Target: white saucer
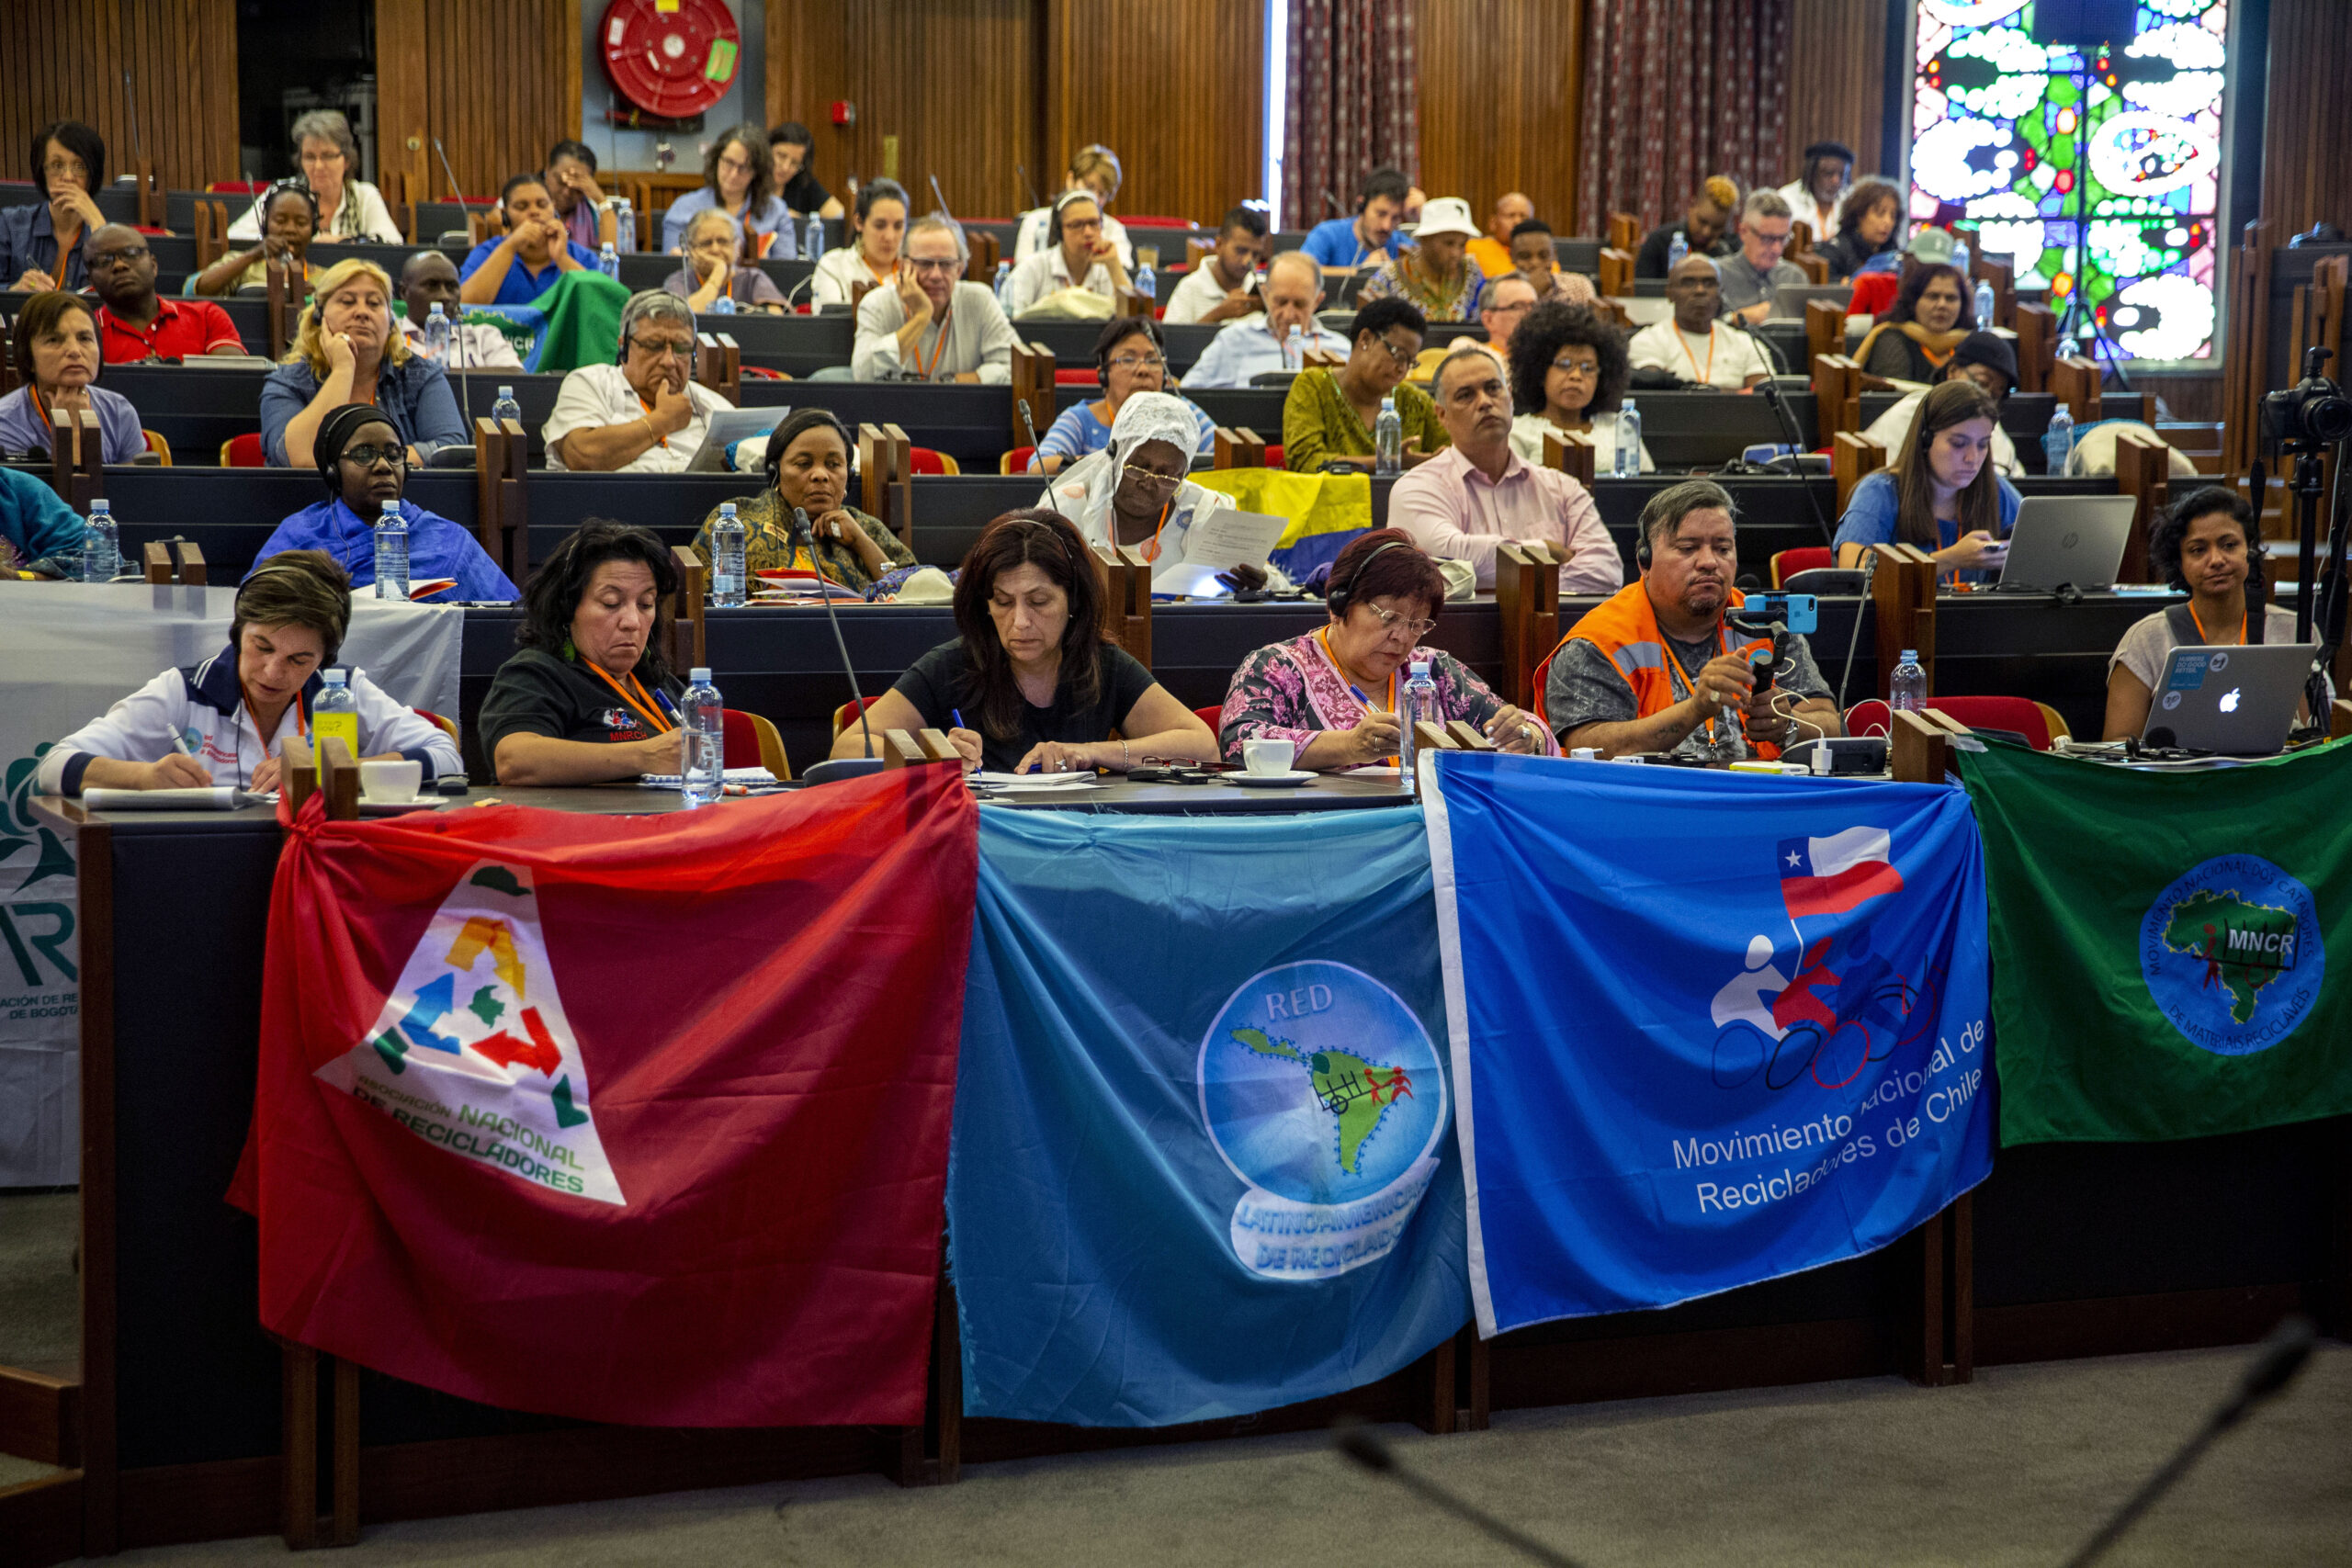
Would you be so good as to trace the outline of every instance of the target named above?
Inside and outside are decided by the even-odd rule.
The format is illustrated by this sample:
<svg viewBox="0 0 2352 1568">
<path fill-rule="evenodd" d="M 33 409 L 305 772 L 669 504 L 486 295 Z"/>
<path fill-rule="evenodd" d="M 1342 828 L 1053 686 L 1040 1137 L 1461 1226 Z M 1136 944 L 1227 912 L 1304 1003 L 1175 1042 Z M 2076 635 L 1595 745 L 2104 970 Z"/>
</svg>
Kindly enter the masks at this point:
<svg viewBox="0 0 2352 1568">
<path fill-rule="evenodd" d="M 1269 788 L 1295 787 L 1317 777 L 1315 772 L 1293 770 L 1280 774 L 1250 774 L 1245 772 L 1232 772 L 1222 775 L 1227 783 L 1246 787 Z"/>
<path fill-rule="evenodd" d="M 361 814 L 365 816 L 393 816 L 425 810 L 438 809 L 450 803 L 450 798 L 435 795 L 421 795 L 409 801 L 401 802 L 372 802 L 363 799 L 359 804 Z"/>
</svg>

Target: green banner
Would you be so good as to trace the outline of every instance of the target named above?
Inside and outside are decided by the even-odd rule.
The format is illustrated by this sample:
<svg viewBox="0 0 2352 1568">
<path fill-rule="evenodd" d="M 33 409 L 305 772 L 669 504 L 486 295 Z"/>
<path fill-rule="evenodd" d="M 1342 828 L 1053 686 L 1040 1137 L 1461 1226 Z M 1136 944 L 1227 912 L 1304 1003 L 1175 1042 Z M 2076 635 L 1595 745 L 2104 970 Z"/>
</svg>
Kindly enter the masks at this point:
<svg viewBox="0 0 2352 1568">
<path fill-rule="evenodd" d="M 1990 908 L 1994 1021 L 2003 1143 L 2162 1140 L 2211 1135 L 2352 1112 L 2352 951 L 2339 951 L 2331 975 L 2328 944 L 2352 935 L 2352 744 L 2340 743 L 2245 765 L 2176 771 L 2123 768 L 1992 742 L 1958 759 L 1983 831 Z"/>
</svg>

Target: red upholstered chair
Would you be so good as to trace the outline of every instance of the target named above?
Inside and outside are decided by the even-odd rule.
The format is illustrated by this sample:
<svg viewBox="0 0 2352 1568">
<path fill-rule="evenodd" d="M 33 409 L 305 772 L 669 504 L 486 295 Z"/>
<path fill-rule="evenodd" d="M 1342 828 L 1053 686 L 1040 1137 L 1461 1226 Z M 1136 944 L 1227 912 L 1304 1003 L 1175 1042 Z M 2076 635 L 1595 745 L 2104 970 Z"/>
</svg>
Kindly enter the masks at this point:
<svg viewBox="0 0 2352 1568">
<path fill-rule="evenodd" d="M 765 367 L 749 365 L 739 365 L 740 375 L 746 378 L 778 381 L 788 378 L 784 373 Z"/>
<path fill-rule="evenodd" d="M 1284 448 L 1280 443 L 1268 446 L 1264 453 L 1265 465 L 1268 468 L 1280 469 L 1285 466 Z"/>
<path fill-rule="evenodd" d="M 1894 302 L 1899 290 L 1900 281 L 1898 275 L 1889 272 L 1860 274 L 1854 280 L 1853 293 L 1849 307 L 1849 314 L 1877 316 L 1883 313 Z"/>
<path fill-rule="evenodd" d="M 765 767 L 779 780 L 788 780 L 793 777 L 779 733 L 767 718 L 745 711 L 729 708 L 723 709 L 723 766 L 729 768 Z"/>
<path fill-rule="evenodd" d="M 1002 456 L 1000 461 L 1000 475 L 1012 475 L 1027 472 L 1037 449 L 1033 446 L 1022 446 Z"/>
<path fill-rule="evenodd" d="M 1214 736 L 1221 731 L 1222 708 L 1221 705 L 1198 707 L 1193 710 L 1195 714 L 1209 728 Z"/>
<path fill-rule="evenodd" d="M 852 725 L 857 722 L 860 714 L 878 700 L 878 696 L 855 700 L 840 705 L 835 711 L 833 716 L 833 734 L 837 738 Z"/>
<path fill-rule="evenodd" d="M 947 476 L 960 475 L 960 466 L 955 458 L 933 449 L 917 446 L 910 448 L 910 474 L 919 475 Z"/>
<path fill-rule="evenodd" d="M 1057 367 L 1055 374 L 1056 385 L 1066 385 L 1092 387 L 1100 384 L 1096 371 L 1090 367 Z"/>
<path fill-rule="evenodd" d="M 2050 750 L 2056 739 L 2071 735 L 2064 717 L 2047 705 L 2026 698 L 2002 695 L 1932 696 L 1928 705 L 1969 728 L 2005 730 L 2024 736 L 2037 750 Z M 1871 698 L 1849 709 L 1845 720 L 1847 734 L 1887 736 L 1891 730 L 1891 715 L 1887 703 Z"/>
<path fill-rule="evenodd" d="M 460 738 L 457 725 L 451 720 L 430 710 L 420 708 L 412 708 L 413 712 L 431 723 L 443 732 L 453 744 L 460 744 Z"/>
<path fill-rule="evenodd" d="M 1782 588 L 1788 579 L 1801 571 L 1833 568 L 1835 564 L 1834 553 L 1828 547 L 1802 547 L 1776 552 L 1770 558 L 1771 586 L 1776 590 Z"/>
<path fill-rule="evenodd" d="M 262 468 L 267 466 L 261 435 L 257 432 L 242 434 L 222 444 L 219 455 L 219 464 L 224 468 Z"/>
</svg>

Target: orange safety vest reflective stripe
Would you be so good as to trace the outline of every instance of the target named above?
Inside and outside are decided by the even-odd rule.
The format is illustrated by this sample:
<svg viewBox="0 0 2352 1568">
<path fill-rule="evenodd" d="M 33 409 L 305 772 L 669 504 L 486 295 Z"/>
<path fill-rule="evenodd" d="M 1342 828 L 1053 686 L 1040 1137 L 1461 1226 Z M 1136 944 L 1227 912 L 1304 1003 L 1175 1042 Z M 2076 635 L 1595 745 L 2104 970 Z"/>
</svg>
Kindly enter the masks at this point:
<svg viewBox="0 0 2352 1568">
<path fill-rule="evenodd" d="M 1668 664 L 1667 649 L 1644 582 L 1639 578 L 1582 616 L 1534 671 L 1532 699 L 1536 713 L 1550 726 L 1545 705 L 1549 664 L 1569 641 L 1583 640 L 1597 648 L 1624 679 L 1635 696 L 1638 717 L 1651 716 L 1679 702 Z M 1725 653 L 1739 654 L 1771 647 L 1770 639 L 1752 637 L 1724 648 Z M 1750 739 L 1747 742 L 1751 754 L 1763 761 L 1778 758 L 1780 747 Z M 1744 604 L 1744 593 L 1733 588 L 1725 608 L 1733 611 Z"/>
</svg>

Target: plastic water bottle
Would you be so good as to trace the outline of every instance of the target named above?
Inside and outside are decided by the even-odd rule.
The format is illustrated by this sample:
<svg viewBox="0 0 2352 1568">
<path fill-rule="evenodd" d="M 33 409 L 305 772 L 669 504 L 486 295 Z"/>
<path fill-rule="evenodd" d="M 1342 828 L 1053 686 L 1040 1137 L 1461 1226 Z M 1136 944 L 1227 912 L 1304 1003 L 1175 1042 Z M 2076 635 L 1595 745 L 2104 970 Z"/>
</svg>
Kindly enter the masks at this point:
<svg viewBox="0 0 2352 1568">
<path fill-rule="evenodd" d="M 1148 301 L 1156 301 L 1156 275 L 1153 267 L 1148 260 L 1140 263 L 1132 278 L 1133 287 L 1136 293 Z"/>
<path fill-rule="evenodd" d="M 722 293 L 714 299 L 710 308 L 712 313 L 721 315 L 730 315 L 737 312 L 737 306 L 730 294 Z"/>
<path fill-rule="evenodd" d="M 1416 660 L 1409 667 L 1409 678 L 1400 693 L 1398 720 L 1400 730 L 1399 755 L 1403 790 L 1409 796 L 1415 794 L 1418 750 L 1416 726 L 1422 721 L 1436 722 L 1438 715 L 1436 690 L 1428 662 Z"/>
<path fill-rule="evenodd" d="M 2062 476 L 2066 472 L 2075 435 L 2075 423 L 2069 406 L 2062 401 L 2056 407 L 2042 440 L 2047 475 Z"/>
<path fill-rule="evenodd" d="M 1989 280 L 1979 279 L 1974 286 L 1973 300 L 1977 330 L 1989 332 L 1994 329 L 1997 302 L 1996 293 Z"/>
<path fill-rule="evenodd" d="M 1891 674 L 1888 703 L 1892 711 L 1921 711 L 1926 706 L 1928 678 L 1922 666 L 1918 663 L 1916 650 L 1905 649 Z"/>
<path fill-rule="evenodd" d="M 695 667 L 690 671 L 690 682 L 681 704 L 681 721 L 686 735 L 682 764 L 684 798 L 688 808 L 718 802 L 723 792 L 724 773 L 723 705 L 707 667 Z"/>
<path fill-rule="evenodd" d="M 1642 422 L 1634 399 L 1627 397 L 1623 400 L 1615 425 L 1611 473 L 1615 478 L 1638 478 L 1641 471 Z"/>
<path fill-rule="evenodd" d="M 503 426 L 505 421 L 512 420 L 519 423 L 523 417 L 519 403 L 515 398 L 511 385 L 499 385 L 497 389 L 497 395 L 492 411 L 492 418 Z"/>
<path fill-rule="evenodd" d="M 1303 368 L 1306 343 L 1304 328 L 1295 322 L 1289 329 L 1283 345 L 1283 369 L 1296 373 Z"/>
<path fill-rule="evenodd" d="M 431 306 L 427 321 L 424 323 L 423 332 L 427 356 L 445 367 L 449 363 L 452 334 L 452 326 L 442 305 L 436 302 Z"/>
<path fill-rule="evenodd" d="M 826 248 L 826 234 L 823 219 L 812 213 L 806 220 L 806 239 L 802 248 L 802 256 L 813 262 L 822 256 Z"/>
<path fill-rule="evenodd" d="M 407 525 L 399 501 L 386 501 L 373 532 L 375 587 L 378 599 L 407 600 L 410 591 L 409 541 Z"/>
<path fill-rule="evenodd" d="M 734 502 L 722 502 L 710 534 L 711 565 L 710 604 L 719 607 L 739 607 L 746 602 L 746 529 L 739 520 Z"/>
<path fill-rule="evenodd" d="M 612 199 L 616 219 L 616 243 L 619 250 L 633 251 L 637 248 L 636 221 L 632 205 L 628 197 L 616 196 Z"/>
<path fill-rule="evenodd" d="M 362 756 L 356 697 L 347 685 L 349 671 L 343 667 L 332 667 L 322 671 L 322 688 L 313 705 L 311 720 L 314 755 L 322 753 L 324 743 L 331 738 L 342 739 L 354 763 Z"/>
<path fill-rule="evenodd" d="M 1000 259 L 996 268 L 993 286 L 994 291 L 1001 307 L 1005 307 L 1007 300 L 1007 293 L 1012 268 L 1010 261 Z"/>
<path fill-rule="evenodd" d="M 109 582 L 119 574 L 120 568 L 118 527 L 111 515 L 109 502 L 102 497 L 93 501 L 83 535 L 82 556 L 82 580 L 85 582 Z"/>
<path fill-rule="evenodd" d="M 1396 476 L 1401 472 L 1403 442 L 1400 417 L 1396 411 L 1394 395 L 1384 395 L 1374 428 L 1375 474 L 1382 476 Z"/>
<path fill-rule="evenodd" d="M 1688 256 L 1690 249 L 1685 231 L 1678 230 L 1672 233 L 1668 250 L 1668 270 L 1669 276 Z"/>
<path fill-rule="evenodd" d="M 1963 236 L 1955 231 L 1954 241 L 1951 264 L 1964 277 L 1969 274 L 1971 254 L 1969 244 Z"/>
<path fill-rule="evenodd" d="M 617 281 L 619 276 L 619 262 L 615 245 L 606 243 L 600 249 L 598 259 L 598 270 L 605 276 Z"/>
</svg>

